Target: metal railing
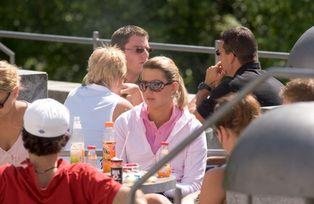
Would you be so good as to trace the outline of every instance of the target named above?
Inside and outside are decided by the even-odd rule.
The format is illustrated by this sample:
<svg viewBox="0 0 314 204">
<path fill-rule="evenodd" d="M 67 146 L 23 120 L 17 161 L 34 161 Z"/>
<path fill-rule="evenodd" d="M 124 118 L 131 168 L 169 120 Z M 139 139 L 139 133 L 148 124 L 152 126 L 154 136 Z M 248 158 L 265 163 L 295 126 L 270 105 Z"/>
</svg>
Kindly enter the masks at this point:
<svg viewBox="0 0 314 204">
<path fill-rule="evenodd" d="M 84 37 L 66 36 L 62 35 L 42 34 L 36 33 L 22 32 L 12 31 L 0 30 L 0 37 L 5 38 L 9 38 L 29 40 L 43 41 L 54 42 L 69 43 L 82 44 L 93 45 L 93 48 L 110 42 L 110 39 L 103 39 L 99 38 L 99 31 L 93 31 L 92 38 Z M 218 45 L 217 41 L 215 41 L 215 47 L 199 46 L 179 44 L 159 43 L 153 42 L 149 43 L 152 48 L 156 50 L 162 50 L 182 52 L 200 53 L 211 54 L 215 54 L 215 51 Z M 258 52 L 259 58 L 278 59 L 287 60 L 290 53 L 284 52 L 260 51 Z M 12 56 L 15 62 L 14 56 L 15 57 L 14 53 L 8 54 L 2 46 L 0 46 L 0 49 L 10 56 L 10 61 Z"/>
<path fill-rule="evenodd" d="M 12 50 L 7 47 L 2 43 L 0 41 L 0 50 L 2 51 L 9 56 L 10 60 L 11 65 L 12 64 L 15 64 L 15 54 Z"/>
</svg>

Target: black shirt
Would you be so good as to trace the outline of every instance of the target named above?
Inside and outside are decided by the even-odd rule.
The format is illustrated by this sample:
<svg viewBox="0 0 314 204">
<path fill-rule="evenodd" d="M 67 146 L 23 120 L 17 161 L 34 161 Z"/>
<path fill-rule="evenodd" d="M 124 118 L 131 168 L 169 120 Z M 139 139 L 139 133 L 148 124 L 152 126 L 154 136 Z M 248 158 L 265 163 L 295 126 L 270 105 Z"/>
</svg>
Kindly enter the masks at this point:
<svg viewBox="0 0 314 204">
<path fill-rule="evenodd" d="M 205 119 L 213 113 L 216 102 L 216 98 L 217 99 L 231 92 L 236 92 L 240 90 L 244 87 L 250 82 L 256 79 L 266 71 L 261 70 L 259 63 L 249 62 L 239 68 L 233 77 L 225 77 L 217 87 L 213 89 L 211 93 L 197 108 L 198 113 Z M 265 81 L 253 90 L 253 94 L 262 106 L 268 106 L 281 105 L 282 101 L 279 95 L 281 88 L 282 90 L 283 84 L 273 77 L 271 77 Z"/>
</svg>

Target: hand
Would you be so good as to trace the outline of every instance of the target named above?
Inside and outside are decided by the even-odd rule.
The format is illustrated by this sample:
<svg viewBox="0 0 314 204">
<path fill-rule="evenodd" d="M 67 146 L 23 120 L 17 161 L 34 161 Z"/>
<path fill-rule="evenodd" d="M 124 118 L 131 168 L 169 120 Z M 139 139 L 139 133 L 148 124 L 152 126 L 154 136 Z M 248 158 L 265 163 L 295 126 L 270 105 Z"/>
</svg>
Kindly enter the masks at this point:
<svg viewBox="0 0 314 204">
<path fill-rule="evenodd" d="M 225 74 L 225 72 L 222 67 L 220 60 L 216 65 L 208 67 L 206 71 L 205 81 L 204 82 L 208 85 L 212 87 L 216 87 L 218 85 Z"/>
<path fill-rule="evenodd" d="M 190 100 L 190 98 L 188 104 L 188 109 L 190 113 L 194 113 L 196 110 L 196 96 L 192 96 L 194 97 Z"/>
<path fill-rule="evenodd" d="M 120 95 L 124 97 L 134 106 L 135 106 L 143 102 L 143 97 L 142 93 L 139 88 L 138 85 L 131 83 L 123 83 L 122 86 L 120 93 Z"/>
</svg>

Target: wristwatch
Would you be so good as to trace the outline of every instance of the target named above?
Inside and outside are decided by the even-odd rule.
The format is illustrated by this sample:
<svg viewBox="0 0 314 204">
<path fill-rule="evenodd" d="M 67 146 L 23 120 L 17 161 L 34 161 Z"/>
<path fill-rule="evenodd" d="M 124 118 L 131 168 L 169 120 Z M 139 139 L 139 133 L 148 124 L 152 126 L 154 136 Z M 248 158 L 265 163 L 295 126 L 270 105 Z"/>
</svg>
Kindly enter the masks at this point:
<svg viewBox="0 0 314 204">
<path fill-rule="evenodd" d="M 198 90 L 201 90 L 205 89 L 209 91 L 213 90 L 212 89 L 211 87 L 204 82 L 200 82 L 202 83 L 199 83 L 198 88 Z"/>
</svg>

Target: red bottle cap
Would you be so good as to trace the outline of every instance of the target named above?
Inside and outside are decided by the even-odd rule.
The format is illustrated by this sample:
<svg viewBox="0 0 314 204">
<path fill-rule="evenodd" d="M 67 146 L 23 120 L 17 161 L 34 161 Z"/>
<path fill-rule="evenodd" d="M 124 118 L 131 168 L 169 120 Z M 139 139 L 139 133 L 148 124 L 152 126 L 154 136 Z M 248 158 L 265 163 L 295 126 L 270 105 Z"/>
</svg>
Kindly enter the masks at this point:
<svg viewBox="0 0 314 204">
<path fill-rule="evenodd" d="M 87 148 L 89 150 L 96 149 L 96 146 L 92 145 L 88 145 Z"/>
<path fill-rule="evenodd" d="M 169 142 L 163 141 L 162 140 L 161 145 L 169 145 Z"/>
</svg>

